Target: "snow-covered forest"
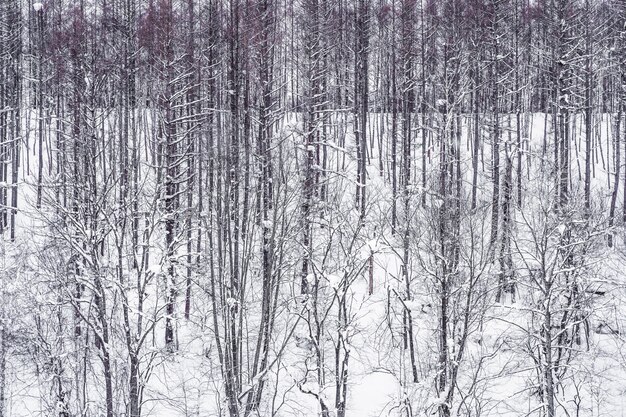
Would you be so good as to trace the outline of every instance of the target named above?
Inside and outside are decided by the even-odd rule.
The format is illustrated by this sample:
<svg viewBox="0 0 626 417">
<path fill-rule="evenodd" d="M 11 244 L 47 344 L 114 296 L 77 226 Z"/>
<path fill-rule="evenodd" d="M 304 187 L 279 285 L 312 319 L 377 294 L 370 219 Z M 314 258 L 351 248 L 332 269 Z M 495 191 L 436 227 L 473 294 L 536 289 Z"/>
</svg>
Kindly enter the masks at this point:
<svg viewBox="0 0 626 417">
<path fill-rule="evenodd" d="M 626 0 L 44 0 L 0 0 L 0 417 L 384 417 L 595 417 L 626 416 L 626 17 Z"/>
</svg>

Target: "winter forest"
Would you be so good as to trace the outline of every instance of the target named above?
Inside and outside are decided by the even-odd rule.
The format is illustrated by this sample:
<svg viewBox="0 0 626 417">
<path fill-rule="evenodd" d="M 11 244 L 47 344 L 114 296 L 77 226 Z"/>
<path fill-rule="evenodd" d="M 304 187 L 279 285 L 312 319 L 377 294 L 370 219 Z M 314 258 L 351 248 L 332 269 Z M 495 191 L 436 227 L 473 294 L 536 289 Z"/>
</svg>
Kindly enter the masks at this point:
<svg viewBox="0 0 626 417">
<path fill-rule="evenodd" d="M 42 0 L 0 0 L 0 417 L 621 417 L 626 413 L 626 0 Z"/>
</svg>

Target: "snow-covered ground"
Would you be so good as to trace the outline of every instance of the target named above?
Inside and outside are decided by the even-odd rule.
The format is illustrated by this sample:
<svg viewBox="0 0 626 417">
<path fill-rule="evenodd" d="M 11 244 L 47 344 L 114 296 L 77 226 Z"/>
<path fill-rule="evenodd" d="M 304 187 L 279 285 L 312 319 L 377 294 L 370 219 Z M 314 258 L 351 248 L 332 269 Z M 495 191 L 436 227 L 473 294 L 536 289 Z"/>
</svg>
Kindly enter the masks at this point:
<svg viewBox="0 0 626 417">
<path fill-rule="evenodd" d="M 444 396 L 436 393 L 438 342 L 438 315 L 437 292 L 425 260 L 429 259 L 428 216 L 437 198 L 429 194 L 427 208 L 419 209 L 420 187 L 415 187 L 411 202 L 412 211 L 410 264 L 411 300 L 407 300 L 402 270 L 402 238 L 390 230 L 391 187 L 389 179 L 379 176 L 378 140 L 373 140 L 368 165 L 368 221 L 352 251 L 341 254 L 334 245 L 321 282 L 321 297 L 328 312 L 321 338 L 326 380 L 322 387 L 315 378 L 303 380 L 307 369 L 313 370 L 314 354 L 305 320 L 297 321 L 302 306 L 298 293 L 298 263 L 290 258 L 280 294 L 270 358 L 280 357 L 269 370 L 261 415 L 290 417 L 319 415 L 319 403 L 309 391 L 321 397 L 332 408 L 335 401 L 334 337 L 341 330 L 349 345 L 347 417 L 432 415 Z M 10 340 L 5 393 L 8 417 L 46 416 L 53 407 L 53 363 L 40 362 L 47 353 L 29 346 L 46 347 L 63 365 L 71 400 L 86 395 L 91 415 L 103 415 L 102 371 L 94 341 L 71 340 L 72 310 L 61 309 L 63 317 L 50 315 L 59 299 L 50 272 L 59 268 L 44 264 L 50 232 L 41 210 L 35 208 L 36 161 L 37 145 L 32 114 L 25 125 L 26 139 L 20 167 L 17 241 L 3 243 L 3 267 L 6 275 L 1 308 L 5 322 L 24 338 Z M 539 416 L 541 403 L 536 387 L 541 381 L 535 362 L 539 334 L 537 292 L 529 278 L 520 272 L 517 301 L 494 302 L 494 288 L 498 266 L 489 264 L 484 275 L 480 316 L 470 325 L 453 402 L 453 416 Z M 581 343 L 571 350 L 567 369 L 557 387 L 558 415 L 585 417 L 617 417 L 626 415 L 626 326 L 625 254 L 622 223 L 618 221 L 616 245 L 612 248 L 601 246 L 589 254 L 588 287 L 602 286 L 606 293 L 592 297 L 584 308 L 588 327 Z M 180 313 L 177 322 L 178 350 L 168 353 L 161 344 L 163 322 L 159 321 L 142 354 L 142 371 L 150 375 L 144 390 L 143 416 L 224 416 L 225 404 L 223 380 L 217 355 L 207 287 L 195 286 L 191 319 L 185 321 Z M 343 220 L 347 231 L 358 216 L 352 209 L 356 166 L 353 136 L 348 132 L 344 149 L 336 142 L 328 147 L 330 156 L 329 171 L 329 189 L 335 204 L 326 229 L 316 228 L 315 259 L 321 266 L 330 230 Z M 532 212 L 541 202 L 535 184 L 545 178 L 538 174 L 551 157 L 550 149 L 543 153 L 545 121 L 544 114 L 525 115 L 523 154 L 523 205 L 513 213 L 522 246 L 527 233 L 522 214 Z M 606 116 L 598 123 L 592 191 L 600 218 L 606 217 L 614 170 L 610 125 Z M 483 250 L 489 232 L 490 170 L 490 148 L 487 138 L 480 144 L 479 209 L 469 230 L 483 231 L 478 242 L 462 243 L 468 252 Z M 118 415 L 124 415 L 128 363 L 120 328 L 113 336 L 114 393 Z M 252 354 L 260 313 L 258 269 L 251 268 L 246 313 L 244 343 L 248 357 Z M 339 330 L 336 295 L 351 261 L 367 266 L 350 278 L 347 290 L 348 324 Z M 582 188 L 584 138 L 578 125 L 571 155 L 571 179 L 574 189 Z M 418 381 L 413 383 L 409 350 L 404 347 L 402 309 L 409 308 L 413 323 Z M 472 172 L 468 121 L 464 124 L 461 150 L 464 196 L 469 196 Z M 416 181 L 421 177 L 421 141 L 416 139 L 413 147 Z M 160 284 L 154 281 L 149 288 L 151 307 L 162 302 Z M 437 144 L 433 142 L 427 168 L 431 174 L 437 168 Z M 299 123 L 293 118 L 283 130 L 293 145 L 301 139 L 288 126 Z M 55 155 L 54 134 L 48 133 L 44 155 Z M 381 114 L 370 114 L 371 132 L 378 132 Z M 386 166 L 390 147 L 387 127 L 383 152 Z M 295 190 L 300 184 L 296 174 L 288 182 Z M 368 285 L 371 264 L 374 286 L 370 296 Z M 159 274 L 162 265 L 155 263 L 149 271 Z M 450 346 L 458 346 L 457 335 L 450 335 Z M 184 309 L 182 291 L 176 310 Z M 292 202 L 291 215 L 297 212 L 297 204 Z M 616 201 L 624 201 L 622 188 Z M 545 141 L 551 147 L 551 135 Z M 111 302 L 120 304 L 114 295 Z"/>
</svg>

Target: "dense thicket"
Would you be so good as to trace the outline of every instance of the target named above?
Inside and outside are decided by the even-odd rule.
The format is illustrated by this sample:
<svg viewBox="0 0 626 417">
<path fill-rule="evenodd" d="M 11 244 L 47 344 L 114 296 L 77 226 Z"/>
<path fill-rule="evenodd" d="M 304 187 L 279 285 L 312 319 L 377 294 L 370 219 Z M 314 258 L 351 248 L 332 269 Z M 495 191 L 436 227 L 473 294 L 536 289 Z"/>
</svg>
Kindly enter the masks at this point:
<svg viewBox="0 0 626 417">
<path fill-rule="evenodd" d="M 602 415 L 600 387 L 612 378 L 601 369 L 625 370 L 622 296 L 626 209 L 626 1 L 620 0 L 49 0 L 0 0 L 0 417 L 24 415 L 88 416 L 207 415 L 285 415 L 358 416 L 355 387 L 364 375 L 392 374 L 395 393 L 385 412 L 400 415 Z M 493 387 L 511 383 L 510 393 Z"/>
</svg>

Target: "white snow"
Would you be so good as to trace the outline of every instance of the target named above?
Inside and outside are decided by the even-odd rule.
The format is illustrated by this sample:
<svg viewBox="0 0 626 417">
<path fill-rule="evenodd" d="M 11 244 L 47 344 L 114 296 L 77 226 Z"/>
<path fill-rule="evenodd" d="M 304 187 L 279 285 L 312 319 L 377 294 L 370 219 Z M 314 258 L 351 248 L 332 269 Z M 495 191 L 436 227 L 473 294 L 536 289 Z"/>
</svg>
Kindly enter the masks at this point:
<svg viewBox="0 0 626 417">
<path fill-rule="evenodd" d="M 331 287 L 335 289 L 339 288 L 341 281 L 342 280 L 340 276 L 335 274 L 328 274 L 324 275 L 325 278 Z"/>
</svg>

